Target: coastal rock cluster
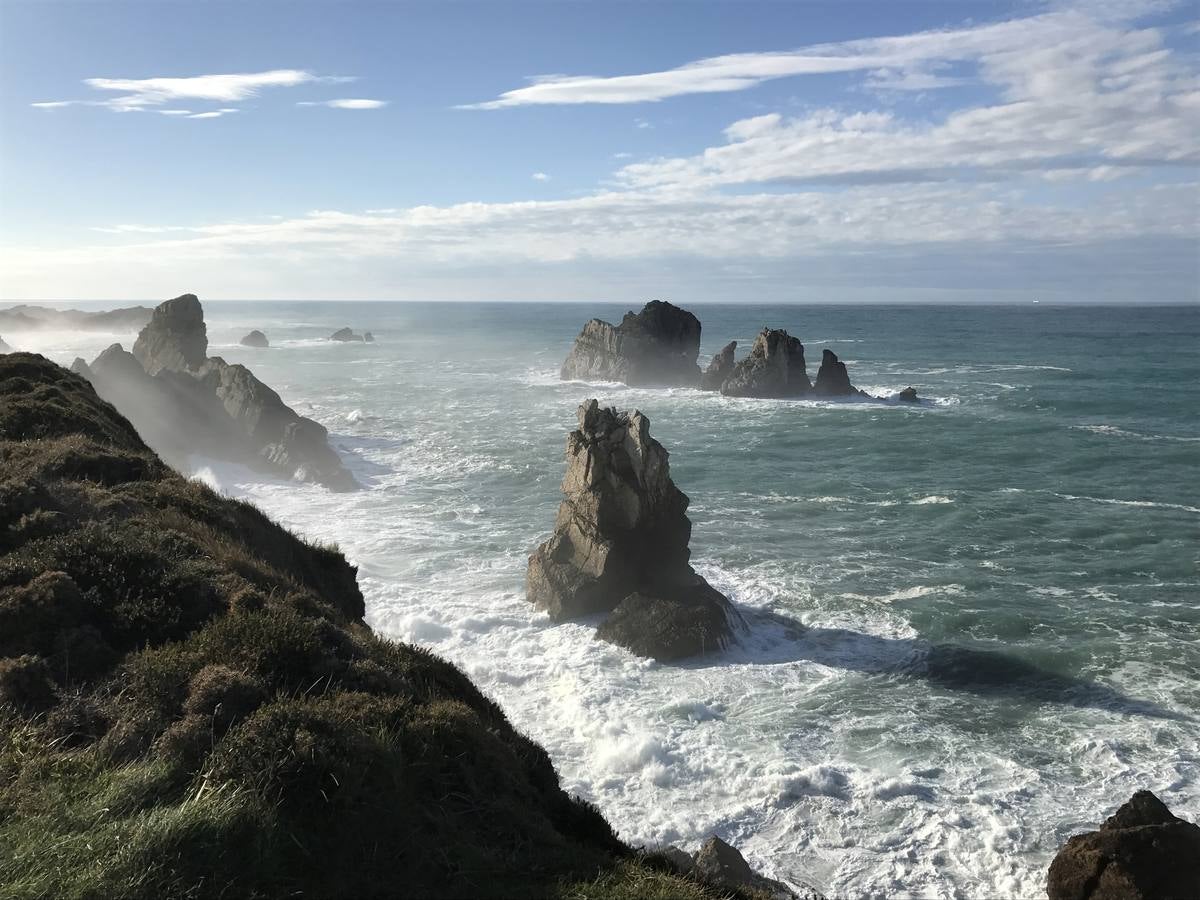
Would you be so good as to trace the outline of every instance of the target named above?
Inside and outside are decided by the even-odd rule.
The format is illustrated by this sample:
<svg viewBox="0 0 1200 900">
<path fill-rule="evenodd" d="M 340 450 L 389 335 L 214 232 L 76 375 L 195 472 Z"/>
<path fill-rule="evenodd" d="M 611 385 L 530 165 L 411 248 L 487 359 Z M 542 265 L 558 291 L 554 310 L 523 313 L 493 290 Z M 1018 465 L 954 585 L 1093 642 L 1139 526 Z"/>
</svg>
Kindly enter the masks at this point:
<svg viewBox="0 0 1200 900">
<path fill-rule="evenodd" d="M 1176 817 L 1150 790 L 1137 792 L 1095 831 L 1072 837 L 1060 850 L 1050 866 L 1047 881 L 1048 900 L 1178 900 L 1200 897 L 1200 826 Z"/>
<path fill-rule="evenodd" d="M 148 306 L 137 306 L 101 311 L 64 310 L 48 307 L 26 304 L 20 304 L 0 310 L 0 330 L 15 332 L 59 329 L 81 331 L 103 331 L 116 332 L 133 330 L 142 327 L 149 321 L 152 311 Z"/>
<path fill-rule="evenodd" d="M 90 364 L 78 358 L 72 368 L 92 382 L 99 394 L 128 416 L 145 440 L 169 461 L 183 467 L 189 455 L 202 454 L 252 465 L 301 481 L 318 483 L 339 491 L 359 487 L 329 444 L 325 427 L 296 413 L 269 387 L 244 366 L 207 356 L 207 336 L 202 307 L 195 295 L 186 294 L 160 304 L 137 337 L 131 354 L 119 344 L 112 344 Z"/>
<path fill-rule="evenodd" d="M 650 421 L 638 411 L 627 413 L 601 408 L 595 399 L 584 402 L 578 409 L 578 428 L 570 433 L 567 443 L 567 470 L 561 485 L 564 496 L 559 508 L 553 536 L 530 556 L 527 574 L 527 598 L 557 622 L 598 613 L 609 613 L 596 634 L 641 655 L 666 661 L 720 649 L 728 645 L 740 620 L 727 598 L 712 587 L 689 566 L 691 525 L 686 513 L 688 498 L 671 481 L 667 451 L 650 434 Z"/>
<path fill-rule="evenodd" d="M 586 323 L 561 368 L 560 377 L 564 380 L 618 381 L 634 387 L 695 387 L 733 397 L 762 398 L 850 398 L 877 399 L 852 386 L 846 367 L 831 350 L 824 349 L 815 384 L 809 379 L 802 343 L 785 330 L 765 328 L 757 335 L 747 358 L 736 361 L 737 341 L 730 342 L 717 353 L 703 372 L 697 364 L 701 332 L 701 322 L 691 313 L 664 301 L 651 301 L 640 313 L 628 312 L 618 327 L 596 318 Z M 895 399 L 916 402 L 916 390 L 910 387 L 896 395 Z"/>
<path fill-rule="evenodd" d="M 369 330 L 361 334 L 354 332 L 350 327 L 343 327 L 331 334 L 329 340 L 337 342 L 374 342 L 374 337 Z"/>
</svg>

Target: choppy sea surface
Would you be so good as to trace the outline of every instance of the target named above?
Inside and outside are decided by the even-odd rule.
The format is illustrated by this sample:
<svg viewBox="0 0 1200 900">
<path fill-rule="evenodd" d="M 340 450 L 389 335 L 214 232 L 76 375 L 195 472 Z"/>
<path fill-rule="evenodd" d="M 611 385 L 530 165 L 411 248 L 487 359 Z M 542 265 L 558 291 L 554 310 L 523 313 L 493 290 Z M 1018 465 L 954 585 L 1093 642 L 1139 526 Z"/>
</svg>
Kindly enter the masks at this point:
<svg viewBox="0 0 1200 900">
<path fill-rule="evenodd" d="M 1200 819 L 1200 307 L 696 306 L 704 327 L 701 362 L 734 337 L 743 355 L 761 326 L 784 327 L 804 340 L 813 376 L 823 347 L 840 354 L 856 385 L 880 394 L 915 385 L 925 404 L 729 400 L 714 394 L 559 381 L 557 371 L 581 325 L 593 315 L 617 322 L 627 307 L 610 304 L 205 303 L 211 354 L 248 365 L 298 411 L 319 420 L 366 490 L 346 495 L 274 480 L 235 466 L 198 458 L 191 473 L 230 495 L 247 498 L 305 536 L 337 542 L 359 568 L 371 625 L 388 636 L 423 644 L 457 663 L 551 754 L 567 790 L 593 800 L 629 842 L 692 846 L 716 831 L 769 875 L 810 882 L 837 897 L 1038 897 L 1054 850 L 1072 833 L 1092 828 L 1137 788 L 1152 788 L 1178 815 Z M 565 439 L 580 400 L 641 409 L 671 456 L 672 477 L 691 498 L 693 562 L 746 613 L 751 626 L 736 649 L 682 665 L 657 665 L 595 640 L 590 623 L 554 625 L 524 602 L 525 559 L 554 525 Z M 5 334 L 8 343 L 69 363 L 130 335 Z M 374 344 L 334 344 L 323 339 L 341 325 L 374 332 Z M 236 341 L 252 327 L 266 331 L 271 349 L 245 350 Z"/>
</svg>

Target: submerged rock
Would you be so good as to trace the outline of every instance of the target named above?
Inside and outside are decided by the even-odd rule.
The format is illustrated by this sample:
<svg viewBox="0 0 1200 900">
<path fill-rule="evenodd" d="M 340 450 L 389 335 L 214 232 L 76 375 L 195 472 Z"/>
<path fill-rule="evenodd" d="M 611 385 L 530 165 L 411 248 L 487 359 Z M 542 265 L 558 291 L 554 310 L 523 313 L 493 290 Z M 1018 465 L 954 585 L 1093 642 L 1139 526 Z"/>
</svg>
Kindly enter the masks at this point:
<svg viewBox="0 0 1200 900">
<path fill-rule="evenodd" d="M 240 344 L 244 346 L 255 348 L 265 348 L 269 347 L 269 341 L 265 334 L 259 330 L 253 330 L 241 339 Z"/>
<path fill-rule="evenodd" d="M 202 308 L 195 294 L 185 294 L 161 304 L 153 310 L 150 321 L 140 332 L 131 351 L 147 374 L 154 375 L 163 369 L 178 370 L 191 370 L 199 368 L 207 359 L 207 337 Z"/>
<path fill-rule="evenodd" d="M 354 332 L 348 327 L 344 327 L 331 334 L 329 340 L 340 342 L 364 342 L 364 336 Z"/>
<path fill-rule="evenodd" d="M 567 437 L 567 470 L 562 483 L 563 495 L 553 536 L 531 555 L 527 573 L 527 598 L 556 622 L 607 611 L 612 614 L 601 626 L 597 635 L 647 657 L 671 659 L 724 648 L 730 643 L 738 617 L 728 599 L 713 588 L 689 566 L 691 524 L 685 513 L 689 500 L 670 479 L 667 450 L 649 435 L 649 420 L 639 412 L 625 413 L 600 408 L 596 400 L 588 400 L 578 408 L 579 427 Z"/>
<path fill-rule="evenodd" d="M 628 312 L 618 326 L 594 318 L 584 325 L 559 373 L 562 379 L 617 381 L 633 386 L 694 386 L 701 380 L 697 363 L 702 325 L 693 314 L 665 301 L 651 301 L 638 313 Z"/>
<path fill-rule="evenodd" d="M 824 349 L 822 356 L 822 362 L 812 391 L 815 396 L 824 397 L 840 397 L 853 396 L 861 393 L 850 382 L 846 367 L 830 349 Z"/>
<path fill-rule="evenodd" d="M 782 329 L 763 329 L 757 336 L 749 356 L 737 363 L 720 388 L 722 394 L 735 397 L 780 398 L 803 396 L 812 388 L 807 375 L 803 344 Z"/>
<path fill-rule="evenodd" d="M 1050 900 L 1179 900 L 1200 897 L 1200 826 L 1175 817 L 1153 793 L 1143 790 L 1136 793 L 1095 831 L 1072 837 L 1060 850 L 1048 869 L 1047 890 Z"/>
<path fill-rule="evenodd" d="M 230 364 L 218 357 L 197 356 L 207 351 L 207 341 L 202 309 L 195 295 L 185 295 L 159 305 L 129 354 L 120 344 L 111 345 L 89 365 L 78 359 L 72 369 L 91 381 L 97 392 L 131 420 L 145 441 L 178 468 L 186 468 L 190 455 L 207 455 L 264 468 L 300 481 L 319 483 L 339 491 L 359 487 L 328 442 L 325 427 L 296 413 L 271 389 L 244 366 Z"/>
<path fill-rule="evenodd" d="M 719 391 L 724 381 L 732 372 L 735 366 L 736 341 L 731 341 L 714 356 L 702 374 L 700 386 L 703 390 Z"/>
</svg>

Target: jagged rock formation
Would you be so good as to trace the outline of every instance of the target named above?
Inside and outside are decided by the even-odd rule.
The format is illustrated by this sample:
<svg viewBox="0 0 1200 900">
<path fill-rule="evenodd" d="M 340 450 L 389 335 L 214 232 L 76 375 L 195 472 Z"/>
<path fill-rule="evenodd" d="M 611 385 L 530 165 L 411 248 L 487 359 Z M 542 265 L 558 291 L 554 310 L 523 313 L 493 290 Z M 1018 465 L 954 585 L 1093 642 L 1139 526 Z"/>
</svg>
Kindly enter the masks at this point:
<svg viewBox="0 0 1200 900">
<path fill-rule="evenodd" d="M 902 390 L 896 395 L 896 399 L 905 402 L 914 403 L 918 402 L 920 398 L 918 396 L 915 387 L 909 386 Z"/>
<path fill-rule="evenodd" d="M 27 304 L 22 304 L 0 310 L 0 329 L 15 331 L 54 329 L 67 329 L 87 331 L 133 331 L 141 328 L 149 321 L 152 311 L 149 307 L 139 306 L 103 311 L 64 310 Z"/>
<path fill-rule="evenodd" d="M 700 386 L 703 390 L 719 391 L 724 382 L 732 372 L 735 366 L 736 341 L 731 341 L 714 356 L 702 374 Z"/>
<path fill-rule="evenodd" d="M 851 385 L 846 367 L 830 349 L 824 349 L 822 356 L 822 362 L 812 392 L 816 397 L 843 397 L 859 395 L 866 396 Z"/>
<path fill-rule="evenodd" d="M 182 477 L 153 455 L 132 426 L 85 381 L 38 355 L 17 353 L 0 357 L 0 764 L 0 895 L 39 897 L 203 898 L 234 897 L 601 897 L 617 900 L 654 896 L 716 900 L 727 895 L 650 865 L 617 839 L 597 809 L 564 793 L 547 752 L 515 729 L 460 670 L 422 648 L 384 640 L 368 629 L 354 567 L 336 549 L 297 538 L 256 509 Z"/>
<path fill-rule="evenodd" d="M 364 342 L 365 338 L 364 335 L 358 334 L 348 327 L 344 327 L 331 334 L 329 340 L 339 342 Z"/>
<path fill-rule="evenodd" d="M 736 365 L 719 389 L 723 395 L 739 397 L 782 398 L 803 396 L 812 388 L 807 374 L 803 346 L 799 340 L 789 335 L 785 330 L 764 328 L 756 338 L 750 354 Z"/>
<path fill-rule="evenodd" d="M 597 635 L 650 658 L 673 659 L 722 648 L 730 642 L 738 616 L 727 600 L 689 566 L 691 524 L 685 513 L 689 500 L 670 479 L 667 450 L 649 435 L 649 420 L 639 412 L 623 413 L 600 408 L 596 400 L 587 400 L 578 410 L 579 428 L 568 435 L 566 471 L 554 535 L 530 557 L 527 578 L 527 598 L 557 622 L 600 612 L 612 612 Z"/>
<path fill-rule="evenodd" d="M 241 339 L 240 344 L 252 348 L 265 348 L 269 347 L 269 341 L 265 334 L 261 331 L 256 329 L 251 331 Z"/>
<path fill-rule="evenodd" d="M 1095 831 L 1074 836 L 1059 850 L 1048 871 L 1047 892 L 1050 900 L 1179 900 L 1200 897 L 1200 826 L 1175 817 L 1153 793 L 1143 790 L 1136 793 Z"/>
<path fill-rule="evenodd" d="M 654 387 L 693 386 L 699 383 L 700 373 L 697 362 L 702 324 L 693 314 L 665 301 L 651 301 L 638 313 L 628 312 L 617 326 L 595 318 L 586 323 L 561 369 L 561 379 L 616 381 L 633 386 Z"/>
<path fill-rule="evenodd" d="M 89 379 L 104 398 L 128 415 L 146 441 L 178 468 L 186 467 L 189 456 L 197 453 L 259 466 L 301 481 L 319 483 L 339 491 L 359 487 L 328 443 L 325 427 L 296 413 L 244 366 L 229 364 L 219 357 L 207 357 L 207 340 L 202 308 L 196 296 L 188 294 L 166 302 L 155 309 L 150 323 L 140 332 L 131 355 L 118 344 L 109 347 L 89 365 L 78 359 L 72 368 Z"/>
</svg>

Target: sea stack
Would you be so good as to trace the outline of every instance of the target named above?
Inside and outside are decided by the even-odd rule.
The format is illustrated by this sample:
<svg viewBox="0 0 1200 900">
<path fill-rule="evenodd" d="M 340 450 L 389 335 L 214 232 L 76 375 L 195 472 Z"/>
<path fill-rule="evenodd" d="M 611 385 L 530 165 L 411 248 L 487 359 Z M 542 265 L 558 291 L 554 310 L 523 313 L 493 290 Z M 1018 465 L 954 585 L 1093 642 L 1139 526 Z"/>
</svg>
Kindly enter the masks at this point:
<svg viewBox="0 0 1200 900">
<path fill-rule="evenodd" d="M 757 336 L 749 356 L 738 363 L 720 387 L 721 393 L 728 396 L 762 398 L 783 398 L 803 396 L 812 388 L 807 374 L 803 344 L 785 330 L 764 328 Z"/>
<path fill-rule="evenodd" d="M 1200 826 L 1176 817 L 1152 792 L 1143 790 L 1137 792 L 1095 831 L 1073 836 L 1060 850 L 1050 866 L 1047 882 L 1048 900 L 1176 900 L 1200 897 Z"/>
<path fill-rule="evenodd" d="M 265 334 L 259 330 L 252 330 L 240 340 L 240 345 L 253 348 L 269 348 L 269 341 Z"/>
<path fill-rule="evenodd" d="M 824 349 L 822 356 L 822 361 L 812 393 L 818 397 L 844 397 L 857 395 L 860 393 L 850 382 L 846 367 L 830 349 Z"/>
<path fill-rule="evenodd" d="M 726 378 L 731 374 L 735 366 L 736 341 L 731 341 L 714 356 L 701 376 L 701 389 L 712 391 L 719 391 Z"/>
<path fill-rule="evenodd" d="M 344 327 L 331 334 L 329 340 L 337 342 L 364 342 L 364 336 L 356 333 L 349 327 Z"/>
<path fill-rule="evenodd" d="M 567 470 L 562 483 L 563 495 L 553 536 L 530 557 L 527 575 L 527 598 L 556 622 L 608 611 L 597 635 L 643 656 L 669 660 L 722 649 L 730 643 L 738 616 L 726 597 L 712 587 L 689 566 L 691 524 L 685 513 L 689 500 L 670 479 L 667 451 L 650 434 L 650 421 L 639 412 L 625 413 L 601 408 L 593 398 L 578 409 L 578 429 L 571 432 L 567 444 Z"/>
<path fill-rule="evenodd" d="M 663 387 L 696 386 L 701 379 L 697 364 L 702 326 L 695 315 L 666 301 L 651 301 L 645 305 L 640 313 L 628 312 L 617 326 L 595 318 L 586 323 L 561 369 L 562 380 L 615 381 L 638 387 Z"/>
<path fill-rule="evenodd" d="M 207 339 L 202 307 L 195 295 L 188 294 L 160 304 L 128 353 L 118 344 L 111 345 L 89 365 L 78 359 L 73 369 L 91 381 L 97 392 L 131 420 L 145 440 L 175 466 L 185 468 L 190 454 L 211 455 L 268 469 L 303 482 L 315 482 L 337 490 L 350 490 L 359 486 L 328 443 L 325 427 L 297 414 L 269 387 L 244 366 L 229 364 L 219 357 L 207 357 Z"/>
</svg>

